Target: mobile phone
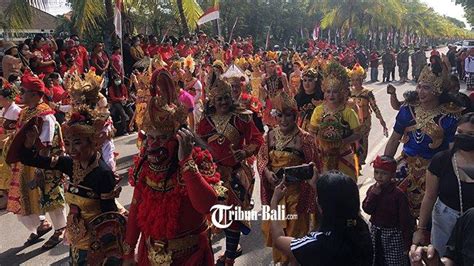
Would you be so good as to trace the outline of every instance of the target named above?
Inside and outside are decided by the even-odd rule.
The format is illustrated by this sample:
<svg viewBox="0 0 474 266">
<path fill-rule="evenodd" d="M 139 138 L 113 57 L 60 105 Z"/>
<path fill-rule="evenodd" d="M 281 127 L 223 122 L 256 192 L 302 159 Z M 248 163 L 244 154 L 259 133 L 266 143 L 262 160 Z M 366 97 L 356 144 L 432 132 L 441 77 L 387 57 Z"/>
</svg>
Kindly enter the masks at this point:
<svg viewBox="0 0 474 266">
<path fill-rule="evenodd" d="M 281 168 L 277 173 L 277 175 L 281 180 L 281 178 L 285 178 L 286 182 L 290 183 L 294 182 L 298 182 L 312 179 L 314 175 L 314 163 L 310 163 L 308 164 L 304 164 L 296 166 L 288 167 Z"/>
</svg>

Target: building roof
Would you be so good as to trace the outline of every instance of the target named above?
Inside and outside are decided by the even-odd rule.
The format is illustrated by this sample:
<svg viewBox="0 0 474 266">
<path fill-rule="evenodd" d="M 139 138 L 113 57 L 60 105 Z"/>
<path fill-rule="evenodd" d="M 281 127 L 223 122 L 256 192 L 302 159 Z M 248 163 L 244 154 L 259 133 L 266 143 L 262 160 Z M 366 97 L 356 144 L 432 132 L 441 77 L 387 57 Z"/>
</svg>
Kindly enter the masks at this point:
<svg viewBox="0 0 474 266">
<path fill-rule="evenodd" d="M 34 7 L 32 7 L 32 14 L 33 16 L 31 21 L 31 25 L 26 28 L 31 29 L 37 29 L 52 30 L 56 29 L 56 28 L 58 24 L 58 19 L 54 16 L 46 12 Z M 0 12 L 4 12 L 8 6 L 11 2 L 12 1 L 6 0 L 0 0 Z"/>
</svg>

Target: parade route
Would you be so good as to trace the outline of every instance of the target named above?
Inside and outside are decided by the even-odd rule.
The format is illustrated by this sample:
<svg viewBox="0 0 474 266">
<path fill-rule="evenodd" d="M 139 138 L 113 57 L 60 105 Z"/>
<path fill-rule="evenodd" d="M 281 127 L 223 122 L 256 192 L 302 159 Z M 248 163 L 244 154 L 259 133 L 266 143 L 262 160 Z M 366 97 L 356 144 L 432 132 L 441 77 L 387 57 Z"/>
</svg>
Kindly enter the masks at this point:
<svg viewBox="0 0 474 266">
<path fill-rule="evenodd" d="M 65 244 L 61 244 L 51 250 L 45 251 L 41 249 L 41 245 L 49 238 L 52 232 L 42 237 L 42 241 L 27 247 L 22 246 L 29 234 L 22 226 L 18 226 L 18 221 L 15 215 L 1 211 L 0 216 L 0 256 L 0 266 L 7 265 L 69 265 L 69 247 Z M 241 245 L 243 249 L 243 255 L 236 260 L 236 265 L 271 265 L 272 257 L 272 249 L 264 246 L 264 239 L 260 229 L 261 221 L 252 222 L 252 231 L 249 235 L 241 237 Z M 128 136 L 116 138 L 114 142 L 118 153 L 117 166 L 118 173 L 122 178 L 122 192 L 118 201 L 128 208 L 132 198 L 133 188 L 128 183 L 127 172 L 133 161 L 133 156 L 137 153 L 136 140 L 137 134 L 132 134 Z M 370 163 L 377 155 L 383 154 L 388 139 L 383 134 L 383 129 L 375 115 L 372 115 L 372 128 L 369 139 L 369 152 L 366 160 L 367 164 L 362 169 L 362 174 L 357 181 L 360 189 L 360 200 L 364 200 L 367 189 L 374 183 L 373 174 L 373 169 Z M 364 86 L 372 88 L 378 105 L 391 134 L 397 112 L 390 105 L 390 99 L 386 91 L 387 83 L 365 83 Z M 392 83 L 397 89 L 398 97 L 401 101 L 403 92 L 415 89 L 415 82 L 409 81 L 403 84 L 396 82 Z M 222 254 L 225 248 L 225 240 L 222 234 L 213 239 L 215 258 Z M 255 208 L 258 212 L 261 208 L 259 180 L 257 178 L 254 193 Z M 379 75 L 381 81 L 382 70 L 380 66 Z M 447 49 L 443 48 L 440 52 L 446 53 Z M 395 80 L 398 80 L 398 67 Z M 462 84 L 464 90 L 465 85 Z M 364 217 L 368 217 L 363 213 Z"/>
</svg>

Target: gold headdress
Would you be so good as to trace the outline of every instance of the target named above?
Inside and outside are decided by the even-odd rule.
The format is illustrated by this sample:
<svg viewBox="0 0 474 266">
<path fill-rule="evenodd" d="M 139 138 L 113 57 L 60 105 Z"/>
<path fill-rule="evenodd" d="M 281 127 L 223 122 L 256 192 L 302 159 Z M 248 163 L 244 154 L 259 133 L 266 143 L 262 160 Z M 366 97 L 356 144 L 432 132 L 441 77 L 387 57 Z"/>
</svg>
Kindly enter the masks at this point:
<svg viewBox="0 0 474 266">
<path fill-rule="evenodd" d="M 293 64 L 298 63 L 302 69 L 304 66 L 304 64 L 299 54 L 300 53 L 294 53 L 293 57 L 292 58 L 292 62 Z"/>
<path fill-rule="evenodd" d="M 224 63 L 220 60 L 216 60 L 214 61 L 212 66 L 214 67 L 218 67 L 222 68 L 222 71 L 225 71 L 225 67 Z"/>
<path fill-rule="evenodd" d="M 187 115 L 187 111 L 183 105 L 178 102 L 176 87 L 168 71 L 163 69 L 154 72 L 151 81 L 150 93 L 152 97 L 149 102 L 147 107 L 148 109 L 144 117 L 143 128 L 146 133 L 170 134 L 174 134 L 179 127 L 186 124 Z"/>
<path fill-rule="evenodd" d="M 230 96 L 231 94 L 231 85 L 225 81 L 220 79 L 217 79 L 209 90 L 208 96 L 211 103 L 213 102 L 215 98 L 219 96 L 226 95 L 226 94 Z"/>
<path fill-rule="evenodd" d="M 291 111 L 296 113 L 298 110 L 297 104 L 295 99 L 287 94 L 288 93 L 283 92 L 275 97 L 272 103 L 273 107 L 279 112 L 282 113 L 286 110 L 291 110 Z"/>
<path fill-rule="evenodd" d="M 315 57 L 306 67 L 306 68 L 310 68 L 319 69 L 321 70 L 325 68 L 325 67 L 328 63 L 327 60 L 324 59 L 320 57 Z"/>
<path fill-rule="evenodd" d="M 75 106 L 68 120 L 62 126 L 62 131 L 65 136 L 72 136 L 89 137 L 96 141 L 101 139 L 100 136 L 104 128 L 107 119 L 102 116 L 96 111 L 92 109 L 85 105 Z"/>
<path fill-rule="evenodd" d="M 438 73 L 435 72 L 432 66 L 425 66 L 422 71 L 420 75 L 418 80 L 418 84 L 428 85 L 433 88 L 433 91 L 438 94 L 441 94 L 448 79 L 448 72 L 447 68 L 445 64 L 441 64 L 441 66 L 437 68 L 442 70 Z"/>
<path fill-rule="evenodd" d="M 269 51 L 267 53 L 267 58 L 271 60 L 278 60 L 278 54 L 277 52 Z"/>
<path fill-rule="evenodd" d="M 102 86 L 103 78 L 95 74 L 95 72 L 92 68 L 90 71 L 85 74 L 83 79 L 77 74 L 68 75 L 68 76 L 65 80 L 65 87 L 68 91 L 73 100 L 77 104 L 85 104 L 91 106 L 96 105 L 99 100 L 99 93 Z"/>
<path fill-rule="evenodd" d="M 325 91 L 330 88 L 337 88 L 345 93 L 349 93 L 350 91 L 349 87 L 350 85 L 349 79 L 346 68 L 341 65 L 335 61 L 330 61 L 324 69 L 323 79 L 322 83 L 322 87 L 323 91 Z"/>
<path fill-rule="evenodd" d="M 151 66 L 152 64 L 153 69 L 158 69 L 163 68 L 167 66 L 168 66 L 166 62 L 164 62 L 160 53 L 157 53 L 151 60 L 152 62 Z"/>
<path fill-rule="evenodd" d="M 195 62 L 192 56 L 190 55 L 188 55 L 185 59 L 183 63 L 183 66 L 186 70 L 187 68 L 190 72 L 194 72 L 195 68 Z"/>
<path fill-rule="evenodd" d="M 316 69 L 312 68 L 308 68 L 304 70 L 302 76 L 311 77 L 309 78 L 317 79 L 319 75 L 318 71 Z"/>
<path fill-rule="evenodd" d="M 355 79 L 365 79 L 366 77 L 366 72 L 363 67 L 356 63 L 351 71 L 350 69 L 348 73 L 350 77 L 350 78 L 354 80 Z"/>
<path fill-rule="evenodd" d="M 243 57 L 235 59 L 234 64 L 238 66 L 238 67 L 242 69 L 245 68 L 245 64 L 247 64 L 247 60 Z"/>
<path fill-rule="evenodd" d="M 254 70 L 256 69 L 254 68 L 257 68 L 263 63 L 260 57 L 261 56 L 256 55 L 252 58 L 251 56 L 248 60 L 248 61 Z"/>
</svg>

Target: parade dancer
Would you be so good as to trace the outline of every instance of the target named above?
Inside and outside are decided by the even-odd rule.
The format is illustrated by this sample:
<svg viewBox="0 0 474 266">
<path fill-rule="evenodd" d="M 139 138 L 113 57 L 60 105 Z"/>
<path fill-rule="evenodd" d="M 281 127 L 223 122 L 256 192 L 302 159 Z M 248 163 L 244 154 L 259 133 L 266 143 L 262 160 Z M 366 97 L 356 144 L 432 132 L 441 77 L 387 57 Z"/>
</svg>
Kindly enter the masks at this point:
<svg viewBox="0 0 474 266">
<path fill-rule="evenodd" d="M 259 148 L 263 142 L 262 134 L 258 130 L 253 121 L 249 111 L 239 108 L 232 102 L 231 88 L 230 84 L 219 79 L 213 86 L 209 93 L 209 103 L 204 117 L 198 125 L 196 133 L 205 141 L 208 143 L 208 147 L 216 161 L 224 186 L 228 189 L 227 194 L 227 205 L 241 206 L 242 210 L 248 210 L 253 208 L 253 202 L 251 199 L 254 183 L 254 175 L 250 166 L 247 162 L 247 159 L 257 154 Z M 241 232 L 245 234 L 249 234 L 250 230 L 248 221 L 234 221 L 229 228 L 224 230 L 226 237 L 226 249 L 225 254 L 219 257 L 218 264 L 233 265 L 236 258 L 242 253 L 238 246 Z"/>
<path fill-rule="evenodd" d="M 277 173 L 285 167 L 296 166 L 307 163 L 314 163 L 319 164 L 316 150 L 314 137 L 297 126 L 297 108 L 296 101 L 285 94 L 275 97 L 274 107 L 277 109 L 277 116 L 278 126 L 270 130 L 265 137 L 265 142 L 261 147 L 257 158 L 259 174 L 261 178 L 261 199 L 262 205 L 270 205 L 271 200 L 275 186 L 282 182 L 282 176 L 278 176 Z M 296 214 L 298 218 L 295 220 L 286 220 L 282 222 L 286 237 L 287 236 L 298 238 L 306 235 L 313 228 L 311 224 L 311 214 L 315 214 L 315 208 L 313 200 L 315 196 L 314 191 L 306 181 L 293 181 L 287 183 L 287 189 L 279 204 L 285 206 L 285 214 Z M 266 245 L 273 248 L 273 262 L 288 265 L 290 259 L 283 254 L 277 248 L 273 246 L 270 229 L 270 221 L 262 221 L 262 228 L 265 238 Z"/>
<path fill-rule="evenodd" d="M 64 206 L 63 176 L 61 172 L 57 171 L 46 170 L 42 171 L 29 166 L 18 163 L 12 170 L 12 179 L 7 206 L 7 210 L 17 215 L 18 219 L 31 233 L 26 244 L 32 244 L 50 230 L 51 230 L 46 221 L 40 221 L 40 214 L 49 213 L 55 232 L 43 246 L 43 248 L 48 249 L 52 248 L 63 241 L 63 232 L 66 225 L 65 209 Z M 19 130 L 31 120 L 40 121 L 39 134 L 40 143 L 38 143 L 40 154 L 45 156 L 56 155 L 61 155 L 63 152 L 63 142 L 60 127 L 54 116 L 54 111 L 41 99 L 49 92 L 42 80 L 35 76 L 30 71 L 26 71 L 23 76 L 21 85 L 22 89 L 22 99 L 26 106 L 21 112 L 17 126 Z M 7 163 L 16 163 L 24 155 L 10 149 L 6 158 Z M 15 142 L 11 142 L 13 147 Z M 22 143 L 17 141 L 17 145 Z"/>
<path fill-rule="evenodd" d="M 154 76 L 157 80 L 151 83 L 156 85 L 150 89 L 151 97 L 143 126 L 146 133 L 145 142 L 136 161 L 132 175 L 132 179 L 135 187 L 131 204 L 124 247 L 125 266 L 135 264 L 135 250 L 139 237 L 138 254 L 137 261 L 139 265 L 214 265 L 212 250 L 208 235 L 207 216 L 212 206 L 216 204 L 220 189 L 219 183 L 220 179 L 210 153 L 198 147 L 193 147 L 194 139 L 193 135 L 186 127 L 187 111 L 184 106 L 178 104 L 176 88 L 168 71 L 162 70 Z"/>
<path fill-rule="evenodd" d="M 457 125 L 457 119 L 461 113 L 462 109 L 451 103 L 443 103 L 441 96 L 445 88 L 443 87 L 448 76 L 446 67 L 441 62 L 441 58 L 437 56 L 431 61 L 435 63 L 425 67 L 419 77 L 416 91 L 418 95 L 416 102 L 402 105 L 397 115 L 394 130 L 388 141 L 384 154 L 393 157 L 396 153 L 400 142 L 403 143 L 402 157 L 399 161 L 399 173 L 397 177 L 404 180 L 398 185 L 407 195 L 410 205 L 410 209 L 414 217 L 418 217 L 421 203 L 425 189 L 425 176 L 426 170 L 431 159 L 436 153 L 447 149 L 449 145 L 453 140 Z"/>
<path fill-rule="evenodd" d="M 21 109 L 14 101 L 16 95 L 16 91 L 7 83 L 3 83 L 0 92 L 0 105 L 2 108 L 0 115 L 3 121 L 1 128 L 3 132 L 2 133 L 2 148 L 0 158 L 0 210 L 5 209 L 7 205 L 8 193 L 12 176 L 12 172 L 10 168 L 11 167 L 15 168 L 14 164 L 13 166 L 8 165 L 5 161 L 5 157 L 6 153 L 14 135 L 17 121 L 20 115 Z"/>
<path fill-rule="evenodd" d="M 281 68 L 279 68 L 274 60 L 270 60 L 272 61 L 267 62 L 266 69 L 266 74 L 263 76 L 262 85 L 265 89 L 266 93 L 265 111 L 263 117 L 263 121 L 267 126 L 272 127 L 276 125 L 276 120 L 271 114 L 273 109 L 272 104 L 274 97 L 275 97 L 284 91 L 288 93 L 288 82 L 286 74 L 282 72 Z"/>
<path fill-rule="evenodd" d="M 309 67 L 303 72 L 302 76 L 301 85 L 298 92 L 295 97 L 298 108 L 299 113 L 298 118 L 298 124 L 303 130 L 308 131 L 311 116 L 312 116 L 315 107 L 321 104 L 323 99 L 324 99 L 324 95 L 321 88 L 322 78 L 321 74 L 315 68 Z"/>
<path fill-rule="evenodd" d="M 69 176 L 67 192 L 65 194 L 69 209 L 69 213 L 67 217 L 66 237 L 70 244 L 70 257 L 71 265 L 112 265 L 119 265 L 122 254 L 122 244 L 126 220 L 117 210 L 115 199 L 119 195 L 121 188 L 116 186 L 114 173 L 106 163 L 98 151 L 104 138 L 103 131 L 106 120 L 99 118 L 99 114 L 86 107 L 82 106 L 72 112 L 70 118 L 63 126 L 67 156 L 42 156 L 38 154 L 34 145 L 39 135 L 38 129 L 35 125 L 27 131 L 24 146 L 19 151 L 22 155 L 21 160 L 22 164 L 44 169 L 57 170 Z"/>
<path fill-rule="evenodd" d="M 373 111 L 383 128 L 384 135 L 388 137 L 388 129 L 379 109 L 374 95 L 371 89 L 366 88 L 362 85 L 363 81 L 366 77 L 366 71 L 357 63 L 349 73 L 352 83 L 352 88 L 351 97 L 353 102 L 357 107 L 360 126 L 360 133 L 363 137 L 359 142 L 363 148 L 359 158 L 359 164 L 364 166 L 368 151 L 368 143 L 371 126 L 371 116 Z"/>
<path fill-rule="evenodd" d="M 324 94 L 324 99 L 323 103 L 315 108 L 310 121 L 310 131 L 316 134 L 316 139 L 319 151 L 322 161 L 322 171 L 338 170 L 355 179 L 356 180 L 359 173 L 359 169 L 356 155 L 354 149 L 355 144 L 360 138 L 360 124 L 356 112 L 351 108 L 347 106 L 347 101 L 350 94 L 349 83 L 349 78 L 346 69 L 337 62 L 330 62 L 325 68 L 322 86 Z"/>
</svg>

